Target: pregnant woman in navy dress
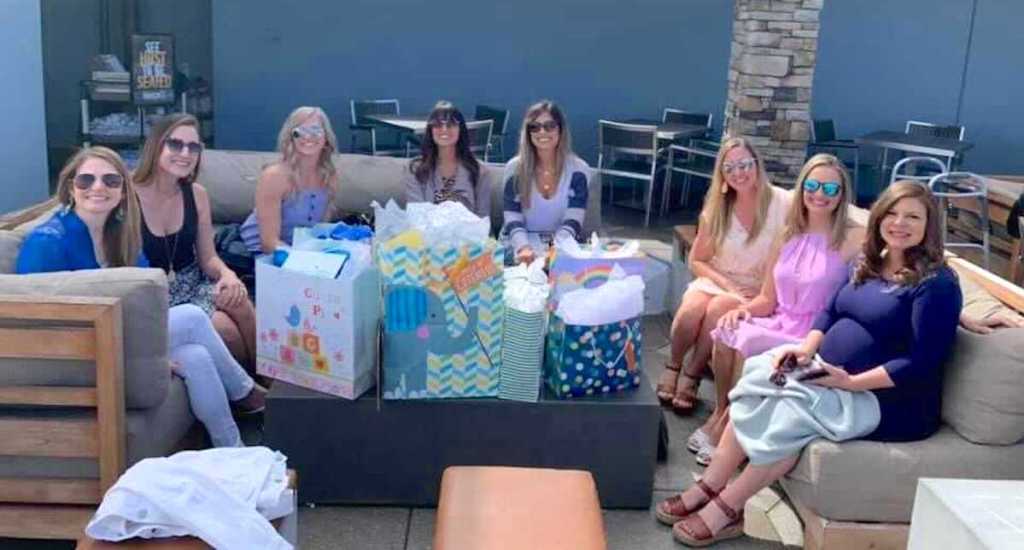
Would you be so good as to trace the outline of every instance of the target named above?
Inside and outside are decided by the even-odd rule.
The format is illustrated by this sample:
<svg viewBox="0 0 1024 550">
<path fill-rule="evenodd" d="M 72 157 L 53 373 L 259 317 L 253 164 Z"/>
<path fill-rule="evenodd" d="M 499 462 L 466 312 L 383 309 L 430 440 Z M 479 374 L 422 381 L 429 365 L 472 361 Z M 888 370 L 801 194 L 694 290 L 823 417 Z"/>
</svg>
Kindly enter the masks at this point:
<svg viewBox="0 0 1024 550">
<path fill-rule="evenodd" d="M 804 444 L 821 435 L 838 440 L 856 438 L 884 441 L 909 441 L 927 438 L 939 428 L 944 363 L 954 340 L 962 299 L 956 275 L 943 261 L 943 240 L 936 207 L 929 190 L 919 183 L 906 181 L 893 184 L 882 194 L 871 209 L 862 257 L 856 263 L 848 283 L 842 286 L 801 344 L 779 348 L 746 361 L 744 377 L 732 394 L 734 415 L 703 478 L 684 492 L 657 505 L 658 520 L 674 524 L 673 536 L 685 544 L 702 546 L 742 534 L 742 510 L 747 499 L 794 467 Z M 805 364 L 816 356 L 829 375 L 807 382 L 789 382 L 784 390 L 737 396 L 746 379 L 749 387 L 758 387 L 756 377 L 764 378 L 789 353 Z M 771 421 L 735 412 L 745 402 L 749 411 L 767 409 L 784 400 L 790 408 L 803 408 L 803 415 L 771 415 Z M 852 405 L 852 427 L 836 436 L 815 431 L 814 425 L 842 425 L 843 407 Z M 751 460 L 740 476 L 729 483 L 732 474 L 745 459 Z M 810 406 L 796 402 L 809 394 Z M 803 424 L 793 418 L 811 418 Z"/>
</svg>

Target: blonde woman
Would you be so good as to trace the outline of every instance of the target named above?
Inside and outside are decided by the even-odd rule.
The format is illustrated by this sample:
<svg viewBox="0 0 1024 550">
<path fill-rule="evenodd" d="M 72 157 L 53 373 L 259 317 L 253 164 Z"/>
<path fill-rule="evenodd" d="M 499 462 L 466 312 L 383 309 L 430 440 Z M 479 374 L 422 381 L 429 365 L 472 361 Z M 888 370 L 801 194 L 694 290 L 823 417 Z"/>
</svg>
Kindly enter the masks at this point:
<svg viewBox="0 0 1024 550">
<path fill-rule="evenodd" d="M 712 353 L 710 333 L 723 313 L 748 302 L 758 294 L 771 247 L 782 227 L 790 199 L 789 193 L 770 184 L 759 154 L 744 138 L 734 137 L 723 141 L 715 163 L 712 179 L 699 218 L 697 235 L 689 257 L 689 267 L 695 278 L 685 292 L 671 327 L 671 356 L 657 386 L 657 397 L 664 403 L 670 403 L 677 414 L 688 414 L 694 410 L 697 400 L 696 394 L 701 373 Z M 686 368 L 682 364 L 686 351 L 693 350 Z"/>
<path fill-rule="evenodd" d="M 240 228 L 241 237 L 250 251 L 270 253 L 280 246 L 290 246 L 294 227 L 310 226 L 327 219 L 338 180 L 338 174 L 331 157 L 337 149 L 336 137 L 326 114 L 318 107 L 303 106 L 294 110 L 285 121 L 278 135 L 278 150 L 281 154 L 281 160 L 264 168 L 257 185 L 254 210 Z"/>
<path fill-rule="evenodd" d="M 707 421 L 690 436 L 686 445 L 697 454 L 697 463 L 708 465 L 728 418 L 728 394 L 741 374 L 744 360 L 780 345 L 799 342 L 808 332 L 815 317 L 847 277 L 849 261 L 857 254 L 864 239 L 864 228 L 850 227 L 847 214 L 849 201 L 852 196 L 849 176 L 841 162 L 832 155 L 818 154 L 807 161 L 798 176 L 785 227 L 767 263 L 771 268 L 757 297 L 721 317 L 711 334 L 714 344 L 711 363 L 716 387 L 716 408 Z"/>
<path fill-rule="evenodd" d="M 509 238 L 516 263 L 528 262 L 543 251 L 534 250 L 530 244 L 529 233 L 559 237 L 580 238 L 588 199 L 589 166 L 573 153 L 569 128 L 562 110 L 553 102 L 545 100 L 534 104 L 526 112 L 520 134 L 519 154 L 507 163 L 504 174 L 504 226 L 502 232 Z"/>
</svg>

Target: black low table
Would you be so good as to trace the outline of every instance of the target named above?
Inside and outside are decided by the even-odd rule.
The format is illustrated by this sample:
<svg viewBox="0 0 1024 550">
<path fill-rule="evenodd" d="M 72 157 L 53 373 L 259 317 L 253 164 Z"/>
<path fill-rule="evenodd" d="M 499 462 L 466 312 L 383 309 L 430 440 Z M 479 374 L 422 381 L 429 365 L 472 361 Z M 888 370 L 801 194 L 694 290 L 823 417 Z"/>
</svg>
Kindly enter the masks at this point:
<svg viewBox="0 0 1024 550">
<path fill-rule="evenodd" d="M 277 381 L 268 396 L 264 444 L 287 455 L 289 467 L 297 471 L 301 498 L 304 502 L 350 504 L 380 504 L 409 506 L 436 506 L 443 469 L 451 465 L 491 465 L 583 469 L 594 474 L 603 508 L 648 508 L 651 502 L 661 410 L 645 377 L 637 390 L 593 398 L 560 400 L 544 392 L 538 404 L 492 399 L 467 399 L 378 401 L 373 390 L 354 402 Z"/>
</svg>

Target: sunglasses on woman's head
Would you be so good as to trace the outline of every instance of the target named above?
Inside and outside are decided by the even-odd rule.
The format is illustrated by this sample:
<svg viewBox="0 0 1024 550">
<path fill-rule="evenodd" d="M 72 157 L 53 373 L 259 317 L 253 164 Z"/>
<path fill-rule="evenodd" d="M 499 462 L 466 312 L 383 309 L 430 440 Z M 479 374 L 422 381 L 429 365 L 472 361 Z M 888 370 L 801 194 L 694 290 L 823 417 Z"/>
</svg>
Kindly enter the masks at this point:
<svg viewBox="0 0 1024 550">
<path fill-rule="evenodd" d="M 841 190 L 841 184 L 836 181 L 829 181 L 823 182 L 809 178 L 804 180 L 803 187 L 805 193 L 816 193 L 820 188 L 825 196 L 831 198 L 838 196 Z"/>
<path fill-rule="evenodd" d="M 308 139 L 318 139 L 324 136 L 325 132 L 323 127 L 319 125 L 309 125 L 305 126 L 299 126 L 293 129 L 291 134 L 293 139 L 305 138 Z"/>
<path fill-rule="evenodd" d="M 535 122 L 527 124 L 527 129 L 529 133 L 536 133 L 543 129 L 544 131 L 548 132 L 552 132 L 558 129 L 560 124 L 553 120 L 549 120 L 544 122 Z"/>
<path fill-rule="evenodd" d="M 73 185 L 80 190 L 86 190 L 91 188 L 97 180 L 97 175 L 88 173 L 79 173 L 73 179 Z M 114 173 L 107 173 L 99 176 L 99 180 L 108 188 L 113 189 L 119 188 L 124 184 L 124 179 L 120 174 Z"/>
<path fill-rule="evenodd" d="M 188 142 L 175 138 L 169 138 L 165 140 L 165 144 L 170 151 L 175 154 L 181 154 L 183 150 L 187 150 L 187 154 L 192 155 L 197 155 L 202 151 L 203 147 L 202 143 L 192 141 Z"/>
<path fill-rule="evenodd" d="M 739 171 L 746 172 L 754 168 L 756 162 L 754 158 L 747 158 L 734 162 L 724 162 L 722 165 L 722 169 L 723 173 L 728 175 L 735 171 Z"/>
</svg>

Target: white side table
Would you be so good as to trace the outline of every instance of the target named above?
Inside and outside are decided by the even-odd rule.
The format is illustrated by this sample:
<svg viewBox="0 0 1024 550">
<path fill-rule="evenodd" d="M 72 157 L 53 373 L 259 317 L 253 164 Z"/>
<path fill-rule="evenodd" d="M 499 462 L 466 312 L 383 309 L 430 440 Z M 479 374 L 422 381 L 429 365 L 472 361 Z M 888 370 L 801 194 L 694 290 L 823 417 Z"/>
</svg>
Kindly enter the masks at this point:
<svg viewBox="0 0 1024 550">
<path fill-rule="evenodd" d="M 945 550 L 1010 549 L 1024 548 L 1024 481 L 980 480 L 921 478 L 918 483 L 914 504 L 907 550 L 922 550 L 941 549 Z"/>
</svg>

